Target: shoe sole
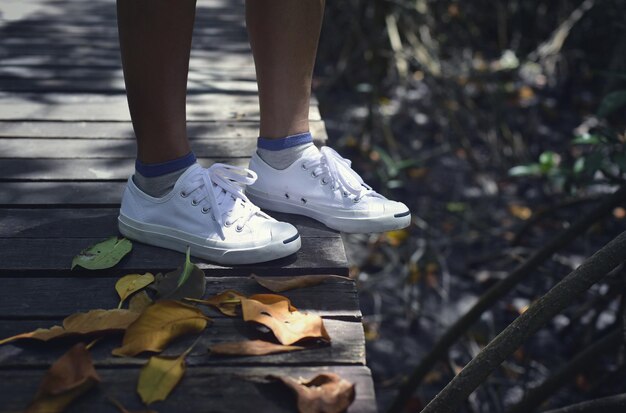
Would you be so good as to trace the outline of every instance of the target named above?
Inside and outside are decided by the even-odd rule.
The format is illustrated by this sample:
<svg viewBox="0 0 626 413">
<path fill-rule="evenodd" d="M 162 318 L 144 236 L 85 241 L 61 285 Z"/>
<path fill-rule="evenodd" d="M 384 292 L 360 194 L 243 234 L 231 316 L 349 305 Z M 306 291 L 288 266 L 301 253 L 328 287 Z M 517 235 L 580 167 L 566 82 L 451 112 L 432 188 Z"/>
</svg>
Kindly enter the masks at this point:
<svg viewBox="0 0 626 413">
<path fill-rule="evenodd" d="M 189 246 L 191 255 L 212 261 L 221 264 L 231 265 L 260 263 L 286 257 L 297 252 L 301 247 L 301 238 L 297 232 L 283 240 L 277 240 L 265 245 L 238 249 L 222 248 L 203 245 L 199 243 L 200 238 L 184 232 L 167 227 L 139 222 L 120 214 L 118 218 L 118 227 L 121 234 L 130 239 L 151 245 L 185 253 Z"/>
<path fill-rule="evenodd" d="M 270 198 L 265 194 L 254 190 L 249 187 L 246 190 L 246 194 L 253 203 L 263 209 L 272 211 L 302 215 L 312 218 L 335 230 L 346 233 L 377 233 L 400 229 L 410 226 L 411 218 L 410 210 L 401 213 L 373 218 L 333 217 L 321 211 L 286 202 L 281 199 Z"/>
</svg>

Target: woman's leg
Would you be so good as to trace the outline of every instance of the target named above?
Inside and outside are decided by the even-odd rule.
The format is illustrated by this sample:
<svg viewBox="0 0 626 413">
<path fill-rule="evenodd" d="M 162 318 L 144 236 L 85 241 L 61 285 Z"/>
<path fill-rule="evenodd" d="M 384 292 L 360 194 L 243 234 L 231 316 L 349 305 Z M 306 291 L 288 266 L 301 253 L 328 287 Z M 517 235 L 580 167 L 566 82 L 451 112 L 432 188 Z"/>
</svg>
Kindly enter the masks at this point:
<svg viewBox="0 0 626 413">
<path fill-rule="evenodd" d="M 266 138 L 281 138 L 309 131 L 309 106 L 312 76 L 323 15 L 325 0 L 246 0 L 246 21 L 255 62 L 258 83 L 260 104 L 260 136 Z"/>
<path fill-rule="evenodd" d="M 117 9 L 119 36 L 123 67 L 129 106 L 138 148 L 138 160 L 145 164 L 160 163 L 183 157 L 191 151 L 186 135 L 186 94 L 187 80 L 196 0 L 117 0 Z"/>
</svg>

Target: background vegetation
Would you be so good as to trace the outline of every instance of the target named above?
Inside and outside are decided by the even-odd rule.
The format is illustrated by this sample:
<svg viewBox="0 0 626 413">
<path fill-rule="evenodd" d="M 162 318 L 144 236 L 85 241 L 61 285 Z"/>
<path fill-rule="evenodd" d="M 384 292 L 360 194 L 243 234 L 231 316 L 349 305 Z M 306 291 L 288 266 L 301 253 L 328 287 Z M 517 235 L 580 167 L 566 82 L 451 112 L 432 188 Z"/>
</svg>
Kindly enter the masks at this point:
<svg viewBox="0 0 626 413">
<path fill-rule="evenodd" d="M 552 238 L 587 216 L 589 223 L 570 233 L 566 244 L 546 253 L 548 257 L 519 276 L 512 289 L 479 314 L 477 322 L 466 323 L 457 341 L 443 352 L 409 392 L 408 411 L 420 411 L 481 348 L 581 262 L 626 228 L 624 197 L 606 198 L 625 182 L 626 156 L 624 152 L 626 109 L 626 2 L 619 0 L 454 1 L 450 0 L 328 1 L 318 61 L 316 90 L 332 141 L 371 185 L 387 196 L 406 202 L 415 214 L 411 228 L 378 236 L 352 236 L 345 238 L 360 285 L 365 318 L 369 364 L 374 373 L 381 411 L 390 407 L 399 389 L 448 328 L 472 307 L 482 295 L 538 251 L 544 251 Z M 626 367 L 619 330 L 623 319 L 624 271 L 619 267 L 579 298 L 571 297 L 568 308 L 540 329 L 510 356 L 464 404 L 464 412 L 540 411 L 622 392 L 626 383 Z M 568 368 L 563 375 L 554 377 L 559 368 Z M 581 359 L 582 350 L 596 349 Z M 529 391 L 542 385 L 539 396 Z"/>
</svg>

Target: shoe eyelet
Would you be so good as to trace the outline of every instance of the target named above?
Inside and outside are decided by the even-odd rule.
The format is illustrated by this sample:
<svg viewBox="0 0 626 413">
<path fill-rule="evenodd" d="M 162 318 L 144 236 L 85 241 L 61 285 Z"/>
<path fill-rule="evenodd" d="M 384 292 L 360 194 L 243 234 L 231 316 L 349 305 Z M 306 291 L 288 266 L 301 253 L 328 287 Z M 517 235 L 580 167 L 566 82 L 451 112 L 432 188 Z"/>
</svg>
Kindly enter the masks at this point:
<svg viewBox="0 0 626 413">
<path fill-rule="evenodd" d="M 322 186 L 323 185 L 327 185 L 329 182 L 324 178 L 322 178 L 320 182 Z"/>
<path fill-rule="evenodd" d="M 203 206 L 202 211 L 203 214 L 207 214 L 208 213 L 210 209 L 208 208 L 204 207 Z"/>
<path fill-rule="evenodd" d="M 286 199 L 289 199 L 290 197 L 288 193 L 285 193 L 284 195 Z"/>
<path fill-rule="evenodd" d="M 191 203 L 193 206 L 197 206 L 199 204 L 194 198 Z"/>
<path fill-rule="evenodd" d="M 311 173 L 311 177 L 313 178 L 317 178 L 318 176 L 318 174 L 317 176 L 313 170 Z"/>
<path fill-rule="evenodd" d="M 301 198 L 301 202 L 305 204 L 307 203 L 307 200 L 305 198 Z"/>
<path fill-rule="evenodd" d="M 224 221 L 224 227 L 228 227 L 232 226 L 233 222 L 226 221 L 225 223 Z"/>
<path fill-rule="evenodd" d="M 344 191 L 343 193 L 343 197 L 347 198 L 349 196 L 348 192 Z"/>
<path fill-rule="evenodd" d="M 238 232 L 242 232 L 243 231 L 243 227 L 238 226 L 237 225 L 235 229 L 237 233 Z"/>
<path fill-rule="evenodd" d="M 353 203 L 355 203 L 355 204 L 359 202 L 360 202 L 361 198 L 356 197 L 353 199 Z"/>
<path fill-rule="evenodd" d="M 181 190 L 180 195 L 183 199 L 184 198 L 188 197 L 189 194 L 185 193 L 186 192 L 182 191 Z"/>
<path fill-rule="evenodd" d="M 307 169 L 306 164 L 304 163 L 302 163 L 301 166 L 302 169 L 306 171 Z"/>
</svg>

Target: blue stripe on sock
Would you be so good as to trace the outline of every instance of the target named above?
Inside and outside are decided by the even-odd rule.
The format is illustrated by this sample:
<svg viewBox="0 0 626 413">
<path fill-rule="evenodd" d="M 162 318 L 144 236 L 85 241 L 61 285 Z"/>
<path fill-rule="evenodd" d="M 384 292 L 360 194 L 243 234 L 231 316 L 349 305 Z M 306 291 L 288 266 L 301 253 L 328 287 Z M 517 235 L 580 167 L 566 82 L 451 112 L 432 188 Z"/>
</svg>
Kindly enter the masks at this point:
<svg viewBox="0 0 626 413">
<path fill-rule="evenodd" d="M 137 158 L 135 165 L 135 170 L 145 177 L 155 177 L 160 176 L 186 168 L 192 165 L 196 162 L 196 158 L 193 152 L 190 153 L 180 158 L 179 158 L 161 163 L 149 164 L 142 163 Z"/>
<path fill-rule="evenodd" d="M 312 136 L 310 132 L 302 133 L 281 138 L 277 139 L 271 139 L 259 137 L 257 141 L 257 147 L 263 149 L 273 151 L 277 151 L 289 148 L 303 144 L 313 142 Z"/>
</svg>

